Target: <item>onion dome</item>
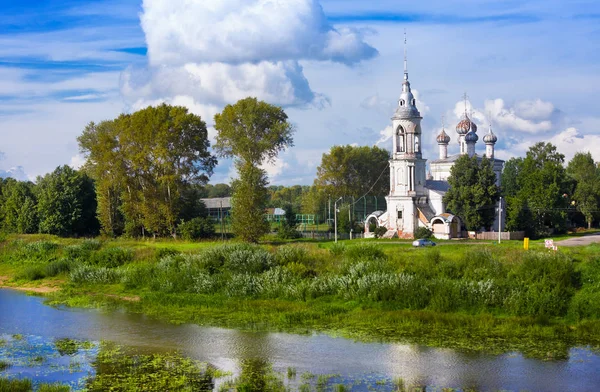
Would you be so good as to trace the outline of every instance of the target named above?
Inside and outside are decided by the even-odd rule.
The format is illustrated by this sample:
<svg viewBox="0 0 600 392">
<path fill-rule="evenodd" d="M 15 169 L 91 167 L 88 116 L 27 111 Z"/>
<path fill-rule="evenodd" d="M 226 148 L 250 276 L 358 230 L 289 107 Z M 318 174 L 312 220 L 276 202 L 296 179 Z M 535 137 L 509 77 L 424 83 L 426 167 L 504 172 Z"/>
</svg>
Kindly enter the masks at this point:
<svg viewBox="0 0 600 392">
<path fill-rule="evenodd" d="M 474 132 L 476 131 L 470 130 L 465 136 L 465 141 L 468 143 L 476 143 L 479 139 L 478 135 Z"/>
<path fill-rule="evenodd" d="M 471 120 L 466 113 L 465 113 L 463 117 L 456 127 L 456 132 L 460 135 L 465 135 L 471 131 L 476 132 L 477 132 L 477 125 L 473 122 Z"/>
<path fill-rule="evenodd" d="M 450 141 L 451 140 L 449 134 L 448 136 L 443 128 L 442 130 L 439 134 L 436 139 L 438 144 L 448 144 Z"/>
<path fill-rule="evenodd" d="M 489 132 L 489 133 L 484 136 L 483 141 L 487 144 L 494 144 L 496 143 L 498 139 L 496 135 L 492 132 L 491 126 L 490 125 Z"/>
</svg>

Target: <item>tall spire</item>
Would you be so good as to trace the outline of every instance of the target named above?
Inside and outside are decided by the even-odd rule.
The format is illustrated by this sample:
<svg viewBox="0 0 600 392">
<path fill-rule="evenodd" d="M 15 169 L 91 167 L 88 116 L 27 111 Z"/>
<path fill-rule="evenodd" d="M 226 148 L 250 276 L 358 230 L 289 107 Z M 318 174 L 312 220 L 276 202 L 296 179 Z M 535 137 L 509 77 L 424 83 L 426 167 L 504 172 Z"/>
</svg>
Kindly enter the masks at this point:
<svg viewBox="0 0 600 392">
<path fill-rule="evenodd" d="M 407 58 L 407 40 L 406 29 L 404 29 L 404 79 L 407 80 L 408 80 Z"/>
<path fill-rule="evenodd" d="M 468 96 L 466 90 L 463 96 L 464 100 L 465 114 L 466 116 L 467 114 L 467 104 Z"/>
</svg>

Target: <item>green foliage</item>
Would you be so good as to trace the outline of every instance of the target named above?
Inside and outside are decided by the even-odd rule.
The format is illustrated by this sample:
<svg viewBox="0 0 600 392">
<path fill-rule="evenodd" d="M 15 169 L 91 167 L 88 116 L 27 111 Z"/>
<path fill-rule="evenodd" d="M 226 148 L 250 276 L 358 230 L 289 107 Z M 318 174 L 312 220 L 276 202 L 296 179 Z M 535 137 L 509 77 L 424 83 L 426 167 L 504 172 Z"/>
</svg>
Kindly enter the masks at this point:
<svg viewBox="0 0 600 392">
<path fill-rule="evenodd" d="M 53 384 L 44 384 L 40 385 L 37 391 L 38 392 L 70 392 L 71 388 L 67 385 Z"/>
<path fill-rule="evenodd" d="M 443 197 L 448 210 L 461 218 L 468 230 L 476 231 L 482 228 L 488 229 L 493 225 L 496 214 L 495 208 L 500 196 L 499 190 L 496 184 L 496 178 L 491 161 L 484 156 L 479 162 L 479 158 L 462 155 L 452 167 L 449 179 L 450 189 Z"/>
<path fill-rule="evenodd" d="M 0 392 L 32 392 L 32 384 L 31 380 L 27 379 L 8 379 L 0 377 Z"/>
<path fill-rule="evenodd" d="M 240 162 L 236 162 L 240 178 L 233 181 L 232 214 L 232 229 L 235 235 L 241 240 L 246 242 L 257 243 L 260 238 L 265 234 L 269 232 L 270 227 L 265 217 L 265 213 L 267 197 L 267 191 L 266 186 L 268 182 L 266 172 L 259 168 L 249 164 L 242 165 Z"/>
<path fill-rule="evenodd" d="M 121 272 L 111 268 L 101 267 L 95 267 L 87 265 L 83 265 L 74 269 L 70 274 L 70 279 L 73 283 L 80 284 L 112 284 L 118 282 L 121 277 Z"/>
<path fill-rule="evenodd" d="M 178 233 L 183 239 L 191 241 L 213 237 L 215 233 L 215 228 L 214 221 L 209 217 L 197 217 L 185 222 L 183 222 L 178 225 Z"/>
<path fill-rule="evenodd" d="M 285 204 L 285 218 L 281 225 L 278 229 L 277 236 L 280 239 L 292 239 L 301 238 L 301 234 L 298 232 L 297 228 L 298 224 L 296 218 L 296 213 L 293 208 L 292 204 Z"/>
<path fill-rule="evenodd" d="M 234 380 L 226 382 L 218 391 L 222 392 L 284 392 L 288 391 L 280 375 L 274 372 L 269 362 L 263 359 L 245 359 L 241 361 L 240 376 Z"/>
<path fill-rule="evenodd" d="M 89 379 L 86 385 L 86 391 L 91 392 L 118 391 L 130 392 L 139 391 L 155 392 L 172 391 L 193 392 L 212 391 L 214 386 L 213 377 L 214 370 L 207 365 L 184 357 L 176 353 L 143 355 L 139 354 L 129 355 L 120 348 L 110 344 L 103 344 L 97 357 L 95 365 L 97 370 L 95 376 Z"/>
<path fill-rule="evenodd" d="M 381 227 L 376 227 L 373 231 L 374 234 L 376 238 L 380 238 L 387 233 L 388 229 L 385 227 L 379 226 Z"/>
<path fill-rule="evenodd" d="M 567 167 L 567 172 L 570 177 L 576 184 L 572 197 L 573 203 L 576 207 L 578 211 L 584 215 L 590 229 L 593 222 L 600 214 L 600 169 L 594 161 L 590 152 L 587 153 L 577 153 L 569 163 Z"/>
<path fill-rule="evenodd" d="M 365 146 L 358 147 L 348 145 L 344 146 L 333 146 L 328 153 L 323 155 L 321 163 L 317 170 L 316 185 L 324 189 L 334 198 L 345 196 L 354 196 L 359 197 L 368 193 L 372 195 L 387 195 L 389 191 L 389 172 L 388 168 L 390 156 L 387 150 L 375 146 L 371 147 Z M 374 183 L 380 177 L 376 185 L 371 189 Z"/>
<path fill-rule="evenodd" d="M 416 231 L 414 236 L 418 239 L 424 238 L 425 239 L 431 238 L 433 236 L 433 232 L 427 228 L 425 227 L 419 227 Z"/>
<path fill-rule="evenodd" d="M 36 191 L 38 200 L 37 209 L 39 217 L 39 232 L 63 236 L 77 236 L 94 235 L 98 233 L 99 225 L 96 215 L 96 198 L 93 181 L 85 174 L 77 171 L 66 165 L 57 168 L 55 171 L 37 179 Z"/>
<path fill-rule="evenodd" d="M 35 264 L 33 265 L 28 265 L 17 274 L 16 278 L 20 280 L 24 280 L 33 281 L 42 279 L 46 277 L 46 269 L 43 265 Z"/>
<path fill-rule="evenodd" d="M 560 233 L 566 231 L 566 209 L 569 204 L 570 184 L 564 166 L 564 155 L 558 153 L 556 147 L 548 143 L 540 142 L 530 148 L 525 158 L 521 161 L 515 161 L 511 164 L 512 170 L 517 174 L 516 181 L 508 179 L 510 172 L 505 176 L 504 183 L 511 183 L 509 188 L 507 226 L 511 230 L 525 230 L 528 236 L 536 238 L 546 235 L 550 229 Z"/>
<path fill-rule="evenodd" d="M 37 233 L 39 228 L 39 222 L 37 208 L 37 200 L 35 196 L 35 187 L 33 183 L 29 182 L 20 182 L 13 179 L 5 179 L 1 187 L 1 194 L 0 215 L 2 219 L 2 223 L 3 231 L 10 233 L 28 234 Z"/>
<path fill-rule="evenodd" d="M 70 259 L 62 258 L 63 259 L 56 260 L 51 262 L 46 265 L 43 271 L 46 277 L 54 277 L 63 273 L 67 273 L 71 270 L 73 263 Z"/>
<path fill-rule="evenodd" d="M 215 149 L 220 156 L 234 158 L 239 177 L 232 185 L 233 189 L 232 212 L 232 228 L 235 235 L 244 241 L 256 243 L 260 237 L 269 231 L 269 226 L 264 217 L 264 212 L 268 198 L 266 172 L 258 167 L 265 162 L 273 161 L 279 152 L 293 145 L 293 127 L 287 120 L 288 118 L 283 109 L 258 100 L 254 98 L 247 98 L 239 101 L 234 105 L 227 105 L 221 113 L 215 116 L 215 127 L 218 131 Z"/>
<path fill-rule="evenodd" d="M 134 255 L 132 250 L 119 247 L 113 247 L 101 250 L 92 254 L 89 260 L 90 264 L 100 267 L 109 268 L 113 268 L 121 266 L 132 261 L 133 261 Z"/>
<path fill-rule="evenodd" d="M 210 154 L 207 127 L 200 117 L 189 113 L 185 107 L 164 105 L 150 107 L 131 114 L 124 114 L 113 120 L 96 124 L 90 123 L 78 139 L 80 148 L 87 156 L 86 169 L 97 182 L 98 206 L 98 216 L 104 232 L 109 235 L 118 235 L 124 232 L 132 236 L 141 236 L 148 232 L 155 236 L 173 234 L 190 187 L 196 184 L 205 184 L 216 163 L 216 159 Z"/>
</svg>

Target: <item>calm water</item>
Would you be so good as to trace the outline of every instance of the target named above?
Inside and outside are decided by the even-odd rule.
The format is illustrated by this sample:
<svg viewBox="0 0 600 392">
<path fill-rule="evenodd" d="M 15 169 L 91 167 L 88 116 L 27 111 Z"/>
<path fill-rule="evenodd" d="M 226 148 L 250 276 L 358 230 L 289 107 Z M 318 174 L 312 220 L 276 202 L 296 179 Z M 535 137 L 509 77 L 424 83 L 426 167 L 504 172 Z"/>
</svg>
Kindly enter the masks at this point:
<svg viewBox="0 0 600 392">
<path fill-rule="evenodd" d="M 10 290 L 0 289 L 0 335 L 23 334 L 26 340 L 40 341 L 41 346 L 58 338 L 69 338 L 94 341 L 106 340 L 151 351 L 177 350 L 196 359 L 210 363 L 221 369 L 237 372 L 242 359 L 263 359 L 271 362 L 276 371 L 285 372 L 288 367 L 294 367 L 299 375 L 307 371 L 316 374 L 338 374 L 344 383 L 354 380 L 387 380 L 400 377 L 409 385 L 415 383 L 432 387 L 475 388 L 484 391 L 508 390 L 551 391 L 600 391 L 600 356 L 583 348 L 572 348 L 569 360 L 547 362 L 524 358 L 518 354 L 494 355 L 463 353 L 448 349 L 440 349 L 414 345 L 363 343 L 317 334 L 307 336 L 278 333 L 256 333 L 191 325 L 176 326 L 122 312 L 104 312 L 96 310 L 58 309 L 44 305 L 42 298 L 29 296 Z M 76 363 L 84 363 L 77 370 L 85 371 L 85 356 L 92 354 L 84 352 Z M 367 390 L 364 384 L 353 389 Z M 63 380 L 59 373 L 54 379 Z M 80 373 L 71 373 L 71 379 Z"/>
</svg>

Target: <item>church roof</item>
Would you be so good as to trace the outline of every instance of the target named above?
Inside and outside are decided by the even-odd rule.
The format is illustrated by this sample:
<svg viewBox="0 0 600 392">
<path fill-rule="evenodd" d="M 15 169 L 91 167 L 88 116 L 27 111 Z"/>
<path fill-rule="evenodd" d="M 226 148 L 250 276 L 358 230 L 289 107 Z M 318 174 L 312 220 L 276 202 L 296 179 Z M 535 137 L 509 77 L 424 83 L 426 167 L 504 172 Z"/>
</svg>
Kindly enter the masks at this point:
<svg viewBox="0 0 600 392">
<path fill-rule="evenodd" d="M 450 187 L 448 182 L 446 181 L 434 180 L 427 180 L 425 186 L 427 189 L 439 192 L 443 192 L 444 193 L 448 191 Z"/>
</svg>

